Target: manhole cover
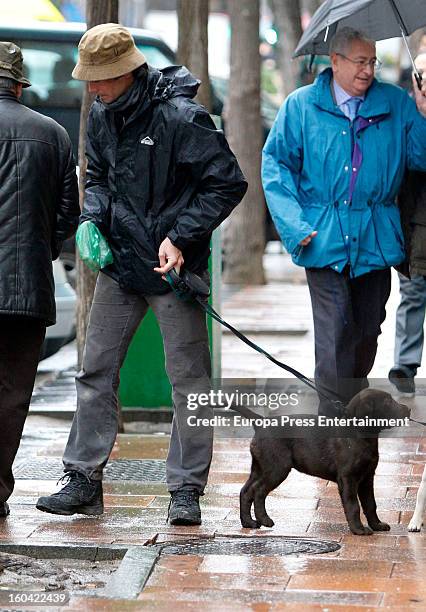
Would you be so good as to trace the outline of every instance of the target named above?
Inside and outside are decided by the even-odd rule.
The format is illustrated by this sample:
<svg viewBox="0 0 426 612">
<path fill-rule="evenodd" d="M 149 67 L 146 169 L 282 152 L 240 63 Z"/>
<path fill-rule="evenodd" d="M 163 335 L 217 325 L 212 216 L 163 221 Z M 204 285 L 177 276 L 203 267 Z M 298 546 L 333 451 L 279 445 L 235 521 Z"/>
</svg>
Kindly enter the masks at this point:
<svg viewBox="0 0 426 612">
<path fill-rule="evenodd" d="M 288 537 L 271 537 L 251 538 L 246 537 L 242 538 L 215 538 L 211 540 L 196 540 L 167 544 L 161 548 L 162 553 L 177 555 L 243 555 L 258 556 L 302 554 L 320 554 L 334 552 L 341 548 L 337 542 Z"/>
<path fill-rule="evenodd" d="M 110 461 L 104 470 L 104 481 L 131 480 L 147 483 L 156 482 L 166 482 L 165 461 L 161 460 L 123 460 Z M 62 463 L 60 459 L 43 458 L 31 458 L 31 460 L 25 461 L 19 464 L 14 469 L 14 475 L 16 479 L 41 480 L 57 480 L 64 475 Z"/>
</svg>

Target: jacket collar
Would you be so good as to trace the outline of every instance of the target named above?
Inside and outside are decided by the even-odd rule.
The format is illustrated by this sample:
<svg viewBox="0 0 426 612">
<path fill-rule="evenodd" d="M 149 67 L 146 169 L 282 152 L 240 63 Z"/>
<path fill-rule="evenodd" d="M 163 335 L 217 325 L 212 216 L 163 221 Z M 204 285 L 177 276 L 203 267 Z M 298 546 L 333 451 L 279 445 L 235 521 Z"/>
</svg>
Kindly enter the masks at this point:
<svg viewBox="0 0 426 612">
<path fill-rule="evenodd" d="M 359 115 L 368 119 L 376 116 L 389 114 L 390 110 L 389 102 L 384 93 L 381 83 L 374 79 L 372 84 L 366 93 L 364 101 L 359 110 Z M 331 89 L 332 72 L 331 68 L 327 68 L 318 76 L 313 86 L 314 90 L 314 104 L 326 111 L 337 115 L 342 116 L 343 114 L 334 101 L 332 96 Z"/>
<path fill-rule="evenodd" d="M 0 89 L 0 98 L 1 100 L 4 99 L 10 100 L 15 102 L 20 103 L 20 102 L 16 95 L 10 91 L 5 89 Z"/>
</svg>

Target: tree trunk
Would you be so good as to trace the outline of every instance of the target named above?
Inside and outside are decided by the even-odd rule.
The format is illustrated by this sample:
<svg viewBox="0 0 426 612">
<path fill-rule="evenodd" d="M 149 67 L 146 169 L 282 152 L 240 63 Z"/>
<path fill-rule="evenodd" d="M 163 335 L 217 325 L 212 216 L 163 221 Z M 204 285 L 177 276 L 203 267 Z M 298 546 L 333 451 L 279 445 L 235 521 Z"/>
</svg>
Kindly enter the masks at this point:
<svg viewBox="0 0 426 612">
<path fill-rule="evenodd" d="M 96 275 L 87 268 L 81 260 L 76 249 L 77 280 L 76 284 L 78 297 L 76 323 L 78 359 L 78 367 L 81 367 L 87 327 L 96 280 Z M 80 207 L 83 208 L 87 161 L 85 156 L 87 119 L 94 96 L 88 93 L 85 87 L 83 94 L 80 119 L 78 160 L 80 172 L 79 183 Z M 102 23 L 118 23 L 118 0 L 87 0 L 86 7 L 86 21 L 88 29 Z M 119 417 L 118 432 L 124 432 L 121 407 L 119 405 Z"/>
<path fill-rule="evenodd" d="M 81 367 L 83 350 L 84 346 L 88 321 L 97 276 L 83 264 L 76 249 L 76 257 L 77 279 L 76 283 L 78 299 L 77 308 L 77 320 L 76 329 L 77 335 L 78 367 Z M 87 164 L 85 155 L 86 139 L 86 127 L 89 110 L 94 98 L 85 88 L 83 94 L 80 119 L 78 159 L 80 173 L 79 178 L 80 208 L 83 208 L 86 171 Z M 118 0 L 87 0 L 86 9 L 86 20 L 88 29 L 101 23 L 118 22 Z"/>
<path fill-rule="evenodd" d="M 301 0 L 301 6 L 302 10 L 307 11 L 311 17 L 312 17 L 321 4 L 323 0 Z"/>
<path fill-rule="evenodd" d="M 229 87 L 229 107 L 226 126 L 229 143 L 239 162 L 249 184 L 248 192 L 241 203 L 233 212 L 224 229 L 226 264 L 224 272 L 224 282 L 238 284 L 261 284 L 265 283 L 263 267 L 263 255 L 265 243 L 265 206 L 260 176 L 262 137 L 262 130 L 260 112 L 260 66 L 259 43 L 259 0 L 229 0 L 232 36 L 231 41 L 231 71 Z"/>
<path fill-rule="evenodd" d="M 135 27 L 142 28 L 143 26 L 146 13 L 146 0 L 120 0 L 119 15 L 119 19 L 120 23 L 124 24 L 128 27 Z"/>
<path fill-rule="evenodd" d="M 272 9 L 279 32 L 279 36 L 278 40 L 280 56 L 280 69 L 282 76 L 284 92 L 285 97 L 296 88 L 300 69 L 300 58 L 292 59 L 293 52 L 302 35 L 301 18 L 301 11 L 300 0 L 270 0 L 270 4 Z"/>
<path fill-rule="evenodd" d="M 178 46 L 177 55 L 179 63 L 186 66 L 195 76 L 201 80 L 201 84 L 196 97 L 196 101 L 203 105 L 209 110 L 211 110 L 211 97 L 210 84 L 208 70 L 208 24 L 209 0 L 178 0 L 177 6 L 178 18 Z"/>
</svg>

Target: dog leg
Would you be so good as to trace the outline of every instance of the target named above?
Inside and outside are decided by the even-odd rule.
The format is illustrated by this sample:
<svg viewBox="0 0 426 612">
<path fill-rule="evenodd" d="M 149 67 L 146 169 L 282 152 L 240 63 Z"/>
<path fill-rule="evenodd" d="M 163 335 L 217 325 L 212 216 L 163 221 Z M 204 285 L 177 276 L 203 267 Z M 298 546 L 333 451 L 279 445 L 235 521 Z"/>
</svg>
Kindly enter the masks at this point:
<svg viewBox="0 0 426 612">
<path fill-rule="evenodd" d="M 253 520 L 251 513 L 251 508 L 254 498 L 254 492 L 256 483 L 259 479 L 254 467 L 254 461 L 252 464 L 252 471 L 248 479 L 240 491 L 240 519 L 242 527 L 254 529 L 261 527 L 261 522 Z"/>
<path fill-rule="evenodd" d="M 254 510 L 255 516 L 258 522 L 266 527 L 274 527 L 274 522 L 269 516 L 266 511 L 265 504 L 266 497 L 269 492 L 275 487 L 267 490 L 263 483 L 259 483 L 255 490 L 254 501 Z"/>
<path fill-rule="evenodd" d="M 374 474 L 373 474 L 366 477 L 360 484 L 358 488 L 358 494 L 362 507 L 364 513 L 370 527 L 374 531 L 390 531 L 390 526 L 386 523 L 381 521 L 377 515 L 377 507 L 374 494 Z"/>
<path fill-rule="evenodd" d="M 351 532 L 356 535 L 370 535 L 374 532 L 368 527 L 364 527 L 360 519 L 360 508 L 357 493 L 357 487 L 355 481 L 348 477 L 343 477 L 338 479 L 338 487 L 346 518 Z"/>
<path fill-rule="evenodd" d="M 420 531 L 423 524 L 423 516 L 426 505 L 426 465 L 423 472 L 422 480 L 417 494 L 416 506 L 414 513 L 409 523 L 408 527 L 408 531 L 415 532 Z"/>
<path fill-rule="evenodd" d="M 288 465 L 284 466 L 277 474 L 273 470 L 265 471 L 263 473 L 263 478 L 260 483 L 256 483 L 256 487 L 254 487 L 254 511 L 257 521 L 266 527 L 274 527 L 274 522 L 267 513 L 265 506 L 266 497 L 270 492 L 278 487 L 287 477 L 291 470 L 291 464 Z"/>
</svg>

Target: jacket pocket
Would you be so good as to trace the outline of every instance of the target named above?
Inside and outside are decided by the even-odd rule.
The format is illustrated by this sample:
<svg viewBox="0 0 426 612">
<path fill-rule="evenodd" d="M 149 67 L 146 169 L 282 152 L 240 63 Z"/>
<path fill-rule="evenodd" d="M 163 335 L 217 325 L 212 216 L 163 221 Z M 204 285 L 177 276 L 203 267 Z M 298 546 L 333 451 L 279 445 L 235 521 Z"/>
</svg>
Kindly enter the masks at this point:
<svg viewBox="0 0 426 612">
<path fill-rule="evenodd" d="M 405 249 L 403 234 L 399 217 L 399 212 L 398 208 L 396 207 L 387 207 L 388 212 L 389 210 L 388 219 L 394 235 L 401 248 Z M 398 217 L 394 219 L 395 213 Z"/>
<path fill-rule="evenodd" d="M 319 233 L 312 238 L 310 243 L 305 246 L 298 244 L 291 253 L 293 262 L 304 267 L 308 265 L 316 267 L 321 267 L 328 258 L 327 251 L 335 249 L 336 235 L 333 229 L 336 224 L 333 218 L 334 207 L 330 205 L 319 205 L 317 206 L 308 206 L 303 209 L 304 218 L 311 227 L 313 231 L 317 231 Z"/>
<path fill-rule="evenodd" d="M 159 266 L 159 261 L 158 257 L 156 258 L 154 250 L 142 251 L 134 242 L 123 245 L 121 252 L 120 287 L 126 291 L 143 295 L 159 294 L 166 293 L 169 289 L 168 283 L 162 279 L 162 275 L 154 271 L 154 268 Z"/>
</svg>

